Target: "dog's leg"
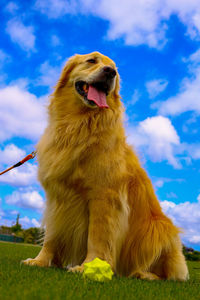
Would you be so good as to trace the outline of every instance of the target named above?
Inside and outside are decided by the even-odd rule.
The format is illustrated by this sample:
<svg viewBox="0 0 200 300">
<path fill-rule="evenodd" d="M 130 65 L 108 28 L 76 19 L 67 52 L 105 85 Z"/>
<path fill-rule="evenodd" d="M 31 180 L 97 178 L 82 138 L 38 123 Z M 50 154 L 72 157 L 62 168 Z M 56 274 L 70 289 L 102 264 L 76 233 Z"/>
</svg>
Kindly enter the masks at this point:
<svg viewBox="0 0 200 300">
<path fill-rule="evenodd" d="M 30 258 L 27 259 L 20 262 L 26 265 L 37 266 L 43 267 L 47 267 L 51 266 L 51 264 L 54 254 L 53 256 L 53 252 L 50 246 L 44 244 L 44 245 L 38 255 L 34 259 Z"/>
<path fill-rule="evenodd" d="M 117 193 L 113 191 L 110 191 L 106 193 L 102 193 L 102 197 L 91 200 L 89 204 L 89 218 L 88 241 L 87 254 L 85 259 L 81 266 L 76 266 L 70 269 L 70 271 L 75 272 L 82 272 L 84 267 L 84 263 L 91 261 L 97 257 L 108 262 L 111 266 L 111 267 L 115 272 L 116 258 L 116 242 L 118 235 L 119 226 L 120 214 L 122 210 L 122 206 L 119 197 Z M 97 192 L 97 195 L 101 196 Z"/>
</svg>

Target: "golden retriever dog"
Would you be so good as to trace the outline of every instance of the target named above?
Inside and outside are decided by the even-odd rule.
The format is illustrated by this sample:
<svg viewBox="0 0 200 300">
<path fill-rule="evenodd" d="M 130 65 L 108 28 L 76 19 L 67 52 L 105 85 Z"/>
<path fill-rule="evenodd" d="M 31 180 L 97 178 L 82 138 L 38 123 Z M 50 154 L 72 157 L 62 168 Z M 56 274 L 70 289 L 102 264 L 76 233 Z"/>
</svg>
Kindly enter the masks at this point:
<svg viewBox="0 0 200 300">
<path fill-rule="evenodd" d="M 44 217 L 45 230 L 44 245 L 36 258 L 24 260 L 24 264 L 44 267 L 53 266 L 61 267 L 65 265 L 70 266 L 69 270 L 73 272 L 83 272 L 84 264 L 97 257 L 108 262 L 115 274 L 152 280 L 159 279 L 186 280 L 188 276 L 188 269 L 182 251 L 182 246 L 179 236 L 179 229 L 173 225 L 172 221 L 163 213 L 151 183 L 132 148 L 127 144 L 123 123 L 123 107 L 119 93 L 119 77 L 114 61 L 96 51 L 86 55 L 76 55 L 70 58 L 64 68 L 52 95 L 48 109 L 48 125 L 37 146 L 37 151 L 39 168 L 38 177 L 46 193 L 46 209 Z"/>
</svg>

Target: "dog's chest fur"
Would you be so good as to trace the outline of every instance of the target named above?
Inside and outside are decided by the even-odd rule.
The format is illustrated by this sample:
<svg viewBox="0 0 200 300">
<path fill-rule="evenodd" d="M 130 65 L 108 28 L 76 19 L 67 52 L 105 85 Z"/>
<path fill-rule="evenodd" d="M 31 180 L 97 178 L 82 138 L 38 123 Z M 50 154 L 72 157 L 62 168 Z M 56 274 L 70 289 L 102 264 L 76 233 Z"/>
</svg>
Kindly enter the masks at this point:
<svg viewBox="0 0 200 300">
<path fill-rule="evenodd" d="M 88 139 L 81 143 L 76 143 L 76 139 L 72 136 L 71 143 L 64 144 L 64 146 L 58 147 L 59 145 L 51 142 L 48 138 L 48 129 L 38 145 L 39 178 L 46 192 L 47 198 L 47 206 L 44 221 L 49 229 L 45 236 L 46 240 L 52 240 L 57 241 L 59 251 L 59 255 L 62 259 L 62 263 L 79 264 L 83 261 L 87 251 L 87 242 L 89 217 L 88 204 L 91 194 L 95 197 L 100 190 L 107 188 L 113 188 L 113 184 L 120 181 L 118 174 L 124 174 L 126 170 L 124 155 L 124 150 L 117 135 L 109 136 L 109 140 L 105 142 L 107 135 L 90 135 Z M 117 187 L 123 206 L 123 211 L 118 221 L 117 253 L 118 257 L 124 233 L 127 226 L 128 214 L 127 203 L 123 203 L 126 198 L 125 192 L 120 192 L 120 186 Z"/>
</svg>

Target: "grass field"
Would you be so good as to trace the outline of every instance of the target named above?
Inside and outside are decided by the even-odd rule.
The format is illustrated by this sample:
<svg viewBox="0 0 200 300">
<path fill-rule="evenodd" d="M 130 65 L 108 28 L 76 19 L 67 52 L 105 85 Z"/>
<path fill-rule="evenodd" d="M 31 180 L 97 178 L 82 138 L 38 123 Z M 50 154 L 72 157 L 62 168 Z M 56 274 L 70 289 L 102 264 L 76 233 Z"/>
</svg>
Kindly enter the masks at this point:
<svg viewBox="0 0 200 300">
<path fill-rule="evenodd" d="M 200 299 L 200 262 L 188 262 L 190 273 L 190 280 L 184 283 L 180 282 L 164 281 L 149 282 L 136 279 L 131 279 L 114 277 L 112 281 L 104 283 L 100 283 L 82 279 L 82 275 L 68 273 L 64 270 L 53 268 L 43 268 L 24 266 L 20 266 L 20 261 L 29 257 L 35 257 L 39 251 L 40 247 L 31 245 L 0 242 L 0 299 L 43 299 L 95 299 L 121 299 L 125 300 L 130 299 L 155 299 L 185 300 L 196 300 Z"/>
</svg>

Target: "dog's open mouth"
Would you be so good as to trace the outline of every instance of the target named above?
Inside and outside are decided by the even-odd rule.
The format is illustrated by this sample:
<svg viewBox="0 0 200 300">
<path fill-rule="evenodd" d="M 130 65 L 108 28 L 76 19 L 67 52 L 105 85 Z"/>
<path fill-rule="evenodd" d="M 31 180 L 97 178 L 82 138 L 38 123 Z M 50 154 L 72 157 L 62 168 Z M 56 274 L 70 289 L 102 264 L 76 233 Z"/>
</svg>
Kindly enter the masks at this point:
<svg viewBox="0 0 200 300">
<path fill-rule="evenodd" d="M 87 82 L 82 81 L 78 81 L 75 83 L 75 87 L 78 93 L 83 97 L 87 104 L 88 104 L 91 106 L 97 106 L 101 108 L 107 108 L 109 107 L 106 100 L 106 96 L 108 95 L 108 91 L 109 89 L 107 84 L 103 82 L 96 82 L 92 84 L 88 84 Z"/>
</svg>

